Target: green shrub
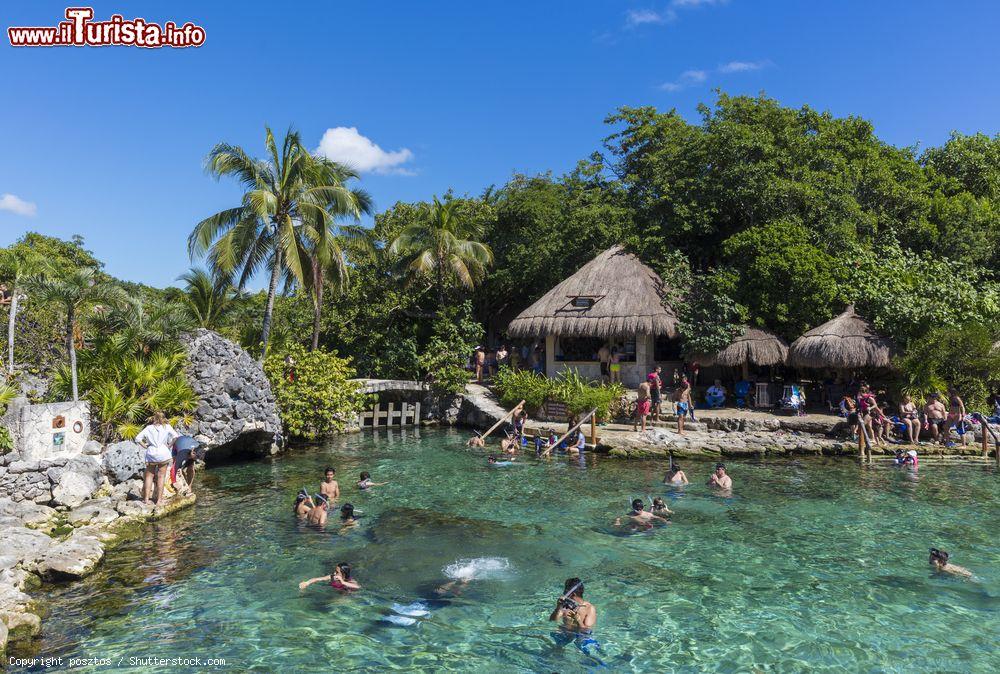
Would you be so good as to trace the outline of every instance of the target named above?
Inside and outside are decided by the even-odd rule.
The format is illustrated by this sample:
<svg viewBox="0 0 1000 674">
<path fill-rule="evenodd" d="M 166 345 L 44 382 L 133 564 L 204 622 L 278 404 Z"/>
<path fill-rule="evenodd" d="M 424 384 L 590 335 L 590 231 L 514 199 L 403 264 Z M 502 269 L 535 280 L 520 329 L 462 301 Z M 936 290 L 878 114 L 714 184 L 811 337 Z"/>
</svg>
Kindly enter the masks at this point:
<svg viewBox="0 0 1000 674">
<path fill-rule="evenodd" d="M 300 344 L 290 344 L 281 352 L 272 352 L 264 362 L 264 369 L 276 398 L 286 433 L 292 437 L 313 440 L 342 431 L 357 412 L 369 404 L 370 397 L 361 392 L 360 383 L 350 381 L 355 373 L 348 360 L 338 357 L 336 353 L 322 350 L 307 351 Z"/>
<path fill-rule="evenodd" d="M 502 404 L 506 407 L 512 407 L 522 400 L 525 400 L 525 407 L 529 414 L 533 414 L 541 408 L 554 389 L 554 381 L 528 370 L 516 370 L 505 366 L 500 368 L 494 378 L 494 382 Z"/>
<path fill-rule="evenodd" d="M 470 303 L 466 302 L 459 306 L 442 308 L 432 326 L 431 335 L 423 352 L 419 357 L 417 363 L 422 376 L 440 393 L 460 393 L 464 391 L 469 379 L 469 374 L 465 367 L 470 354 L 483 335 L 483 328 L 471 317 L 472 311 Z"/>
<path fill-rule="evenodd" d="M 967 323 L 962 325 L 933 328 L 924 336 L 912 343 L 900 364 L 902 379 L 902 391 L 912 396 L 919 401 L 932 392 L 946 393 L 949 386 L 953 386 L 963 399 L 968 410 L 984 410 L 990 387 L 1000 382 L 1000 351 L 993 348 L 994 341 L 992 333 L 983 325 L 976 323 Z"/>
<path fill-rule="evenodd" d="M 0 425 L 0 455 L 5 454 L 13 450 L 14 446 L 13 439 L 9 430 L 6 426 Z"/>
</svg>

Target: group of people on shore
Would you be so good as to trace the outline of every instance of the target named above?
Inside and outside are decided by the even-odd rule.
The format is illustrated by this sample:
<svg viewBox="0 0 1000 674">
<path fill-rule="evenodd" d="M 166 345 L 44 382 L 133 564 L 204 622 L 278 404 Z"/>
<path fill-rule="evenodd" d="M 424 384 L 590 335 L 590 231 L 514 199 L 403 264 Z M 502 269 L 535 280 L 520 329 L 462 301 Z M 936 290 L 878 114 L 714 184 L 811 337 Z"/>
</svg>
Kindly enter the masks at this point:
<svg viewBox="0 0 1000 674">
<path fill-rule="evenodd" d="M 195 467 L 196 461 L 204 457 L 204 453 L 200 449 L 200 443 L 190 436 L 179 434 L 167 420 L 162 412 L 156 411 L 148 424 L 138 433 L 134 440 L 144 451 L 144 463 L 142 497 L 143 503 L 148 506 L 163 504 L 165 490 L 193 492 Z M 177 474 L 182 475 L 183 485 L 177 485 Z"/>
<path fill-rule="evenodd" d="M 634 415 L 634 431 L 646 432 L 647 418 L 658 423 L 663 413 L 662 402 L 667 391 L 662 376 L 662 366 L 656 366 L 647 376 L 645 381 L 639 384 Z M 670 398 L 677 421 L 678 434 L 684 434 L 684 421 L 687 416 L 695 422 L 695 408 L 692 397 L 692 385 L 686 374 L 674 370 L 674 385 L 670 393 Z"/>
<path fill-rule="evenodd" d="M 949 390 L 946 405 L 943 397 L 937 392 L 930 393 L 919 407 L 909 394 L 904 394 L 897 406 L 895 414 L 890 411 L 891 405 L 881 405 L 868 384 L 861 384 L 856 393 L 845 393 L 840 402 L 840 414 L 848 420 L 855 436 L 863 432 L 869 440 L 882 446 L 896 442 L 917 445 L 926 444 L 920 439 L 922 433 L 927 435 L 931 444 L 939 443 L 947 447 L 954 447 L 957 441 L 965 445 L 972 441 L 974 433 L 963 399 L 953 387 Z"/>
<path fill-rule="evenodd" d="M 537 344 L 530 345 L 524 345 L 520 347 L 512 347 L 506 344 L 500 344 L 495 350 L 481 346 L 475 347 L 469 362 L 468 369 L 474 373 L 476 382 L 481 383 L 492 378 L 499 371 L 500 367 L 509 367 L 515 370 L 530 370 L 540 375 L 544 371 L 545 355 L 544 346 Z"/>
</svg>

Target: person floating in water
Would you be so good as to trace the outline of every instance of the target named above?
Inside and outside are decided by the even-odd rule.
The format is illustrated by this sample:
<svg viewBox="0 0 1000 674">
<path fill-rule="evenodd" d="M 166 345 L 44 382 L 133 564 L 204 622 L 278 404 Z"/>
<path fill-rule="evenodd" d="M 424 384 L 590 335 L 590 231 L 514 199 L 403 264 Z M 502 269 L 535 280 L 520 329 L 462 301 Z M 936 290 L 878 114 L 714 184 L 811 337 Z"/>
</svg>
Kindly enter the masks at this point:
<svg viewBox="0 0 1000 674">
<path fill-rule="evenodd" d="M 549 617 L 550 621 L 560 622 L 560 631 L 554 635 L 557 645 L 564 646 L 571 642 L 575 642 L 577 646 L 584 654 L 593 657 L 591 650 L 601 650 L 598 642 L 591 636 L 596 625 L 597 619 L 596 607 L 583 599 L 584 591 L 583 582 L 578 578 L 568 578 L 564 584 L 564 594 L 557 600 L 555 608 Z"/>
<path fill-rule="evenodd" d="M 670 511 L 662 497 L 654 497 L 651 508 L 651 513 L 656 516 L 663 518 L 666 518 L 673 514 L 673 511 Z"/>
<path fill-rule="evenodd" d="M 352 578 L 352 570 L 350 564 L 343 562 L 339 562 L 334 568 L 330 574 L 326 576 L 314 578 L 299 583 L 299 589 L 302 590 L 315 583 L 320 582 L 328 582 L 331 588 L 343 592 L 357 591 L 361 589 L 360 584 Z"/>
<path fill-rule="evenodd" d="M 294 513 L 299 517 L 306 517 L 310 511 L 315 505 L 311 496 L 307 490 L 304 487 L 297 495 L 293 508 Z"/>
<path fill-rule="evenodd" d="M 360 478 L 357 484 L 358 488 L 362 490 L 366 490 L 373 487 L 384 486 L 389 483 L 386 482 L 378 483 L 372 481 L 370 473 L 367 471 L 360 472 Z"/>
<path fill-rule="evenodd" d="M 492 466 L 503 467 L 513 465 L 513 460 L 505 460 L 501 461 L 494 455 L 490 455 L 488 458 L 488 465 Z"/>
<path fill-rule="evenodd" d="M 725 465 L 721 463 L 717 463 L 715 472 L 710 477 L 707 483 L 708 486 L 720 489 L 721 490 L 728 491 L 732 489 L 732 479 L 727 473 Z"/>
<path fill-rule="evenodd" d="M 688 478 L 678 463 L 673 463 L 664 477 L 663 484 L 684 485 L 689 484 Z"/>
<path fill-rule="evenodd" d="M 629 520 L 627 524 L 623 522 L 622 518 L 616 518 L 614 525 L 619 527 L 624 526 L 631 526 L 635 528 L 651 529 L 656 522 L 669 523 L 665 518 L 644 510 L 644 502 L 640 499 L 634 499 L 632 502 L 632 508 L 628 516 Z"/>
<path fill-rule="evenodd" d="M 308 524 L 319 527 L 325 526 L 329 506 L 327 497 L 321 494 L 317 496 L 314 507 L 310 509 L 307 515 L 307 520 Z"/>
<path fill-rule="evenodd" d="M 972 572 L 965 568 L 954 564 L 949 563 L 949 553 L 932 547 L 930 551 L 929 563 L 935 571 L 968 578 L 973 576 Z"/>
<path fill-rule="evenodd" d="M 339 485 L 335 478 L 336 470 L 332 467 L 327 467 L 324 472 L 324 479 L 320 487 L 320 493 L 328 498 L 329 502 L 334 503 L 339 499 L 340 493 Z"/>
</svg>

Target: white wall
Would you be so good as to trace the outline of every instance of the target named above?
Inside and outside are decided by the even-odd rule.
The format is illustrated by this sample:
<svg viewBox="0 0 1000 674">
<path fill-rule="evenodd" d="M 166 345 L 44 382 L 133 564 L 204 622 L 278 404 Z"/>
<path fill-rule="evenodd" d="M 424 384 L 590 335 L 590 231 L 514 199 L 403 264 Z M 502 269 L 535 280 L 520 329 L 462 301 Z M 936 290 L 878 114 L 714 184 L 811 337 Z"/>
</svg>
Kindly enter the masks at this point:
<svg viewBox="0 0 1000 674">
<path fill-rule="evenodd" d="M 83 445 L 89 440 L 90 428 L 90 416 L 88 403 L 84 401 L 21 406 L 15 431 L 16 439 L 16 448 L 23 460 L 31 461 L 76 455 L 82 453 Z M 54 426 L 54 421 L 61 416 L 64 424 L 58 428 Z M 57 445 L 57 437 L 61 434 L 62 443 Z"/>
</svg>

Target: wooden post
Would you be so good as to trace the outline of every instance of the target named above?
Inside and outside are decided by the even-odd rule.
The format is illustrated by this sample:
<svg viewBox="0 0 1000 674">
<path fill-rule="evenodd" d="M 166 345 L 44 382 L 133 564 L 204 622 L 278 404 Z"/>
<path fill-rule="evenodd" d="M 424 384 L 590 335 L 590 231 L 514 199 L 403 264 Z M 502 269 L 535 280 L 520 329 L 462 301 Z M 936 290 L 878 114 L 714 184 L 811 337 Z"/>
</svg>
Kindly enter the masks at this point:
<svg viewBox="0 0 1000 674">
<path fill-rule="evenodd" d="M 394 406 L 395 406 L 393 402 L 389 402 L 387 405 L 386 426 L 390 428 L 393 424 Z"/>
<path fill-rule="evenodd" d="M 378 427 L 380 404 L 375 402 L 372 409 L 372 428 L 374 429 Z"/>
<path fill-rule="evenodd" d="M 413 422 L 414 425 L 420 425 L 420 409 L 421 405 L 420 402 L 416 402 L 414 407 Z"/>
<path fill-rule="evenodd" d="M 591 416 L 591 425 L 590 440 L 592 444 L 596 447 L 597 441 L 597 429 L 596 414 Z"/>
<path fill-rule="evenodd" d="M 865 435 L 863 429 L 863 424 L 859 423 L 858 426 L 858 439 L 859 459 L 862 464 L 865 462 Z"/>
<path fill-rule="evenodd" d="M 984 417 L 980 416 L 981 430 L 981 435 L 982 437 L 981 441 L 982 457 L 988 457 L 988 439 L 987 435 L 989 431 L 987 427 L 987 422 Z"/>
<path fill-rule="evenodd" d="M 482 435 L 480 437 L 484 440 L 497 428 L 523 407 L 525 402 L 523 399 Z"/>
</svg>

